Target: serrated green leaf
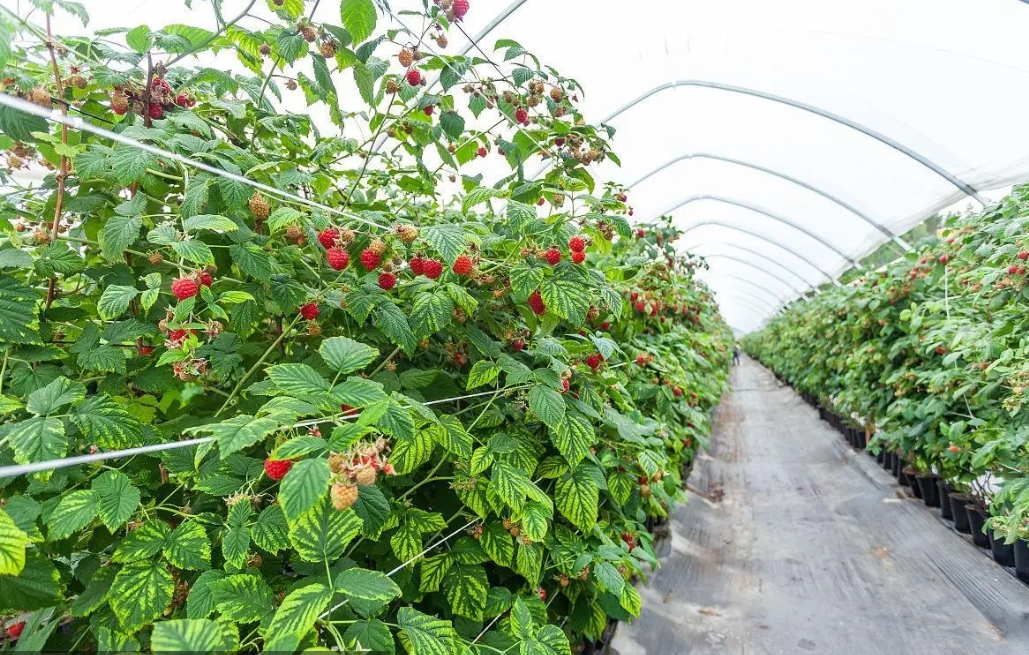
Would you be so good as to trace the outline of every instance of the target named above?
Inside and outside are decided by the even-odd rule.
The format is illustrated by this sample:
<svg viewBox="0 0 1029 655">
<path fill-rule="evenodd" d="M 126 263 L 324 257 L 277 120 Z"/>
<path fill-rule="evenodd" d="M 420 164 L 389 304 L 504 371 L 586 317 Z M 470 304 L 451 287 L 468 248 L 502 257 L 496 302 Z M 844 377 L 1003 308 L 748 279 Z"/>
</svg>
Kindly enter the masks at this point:
<svg viewBox="0 0 1029 655">
<path fill-rule="evenodd" d="M 411 326 L 416 336 L 427 337 L 439 332 L 449 325 L 453 317 L 454 303 L 446 293 L 438 292 L 428 292 L 418 294 L 415 299 L 410 318 Z"/>
<path fill-rule="evenodd" d="M 596 443 L 597 438 L 596 433 L 587 419 L 578 413 L 566 413 L 558 424 L 557 429 L 551 431 L 551 440 L 555 446 L 571 467 L 574 467 L 589 454 L 590 447 Z"/>
<path fill-rule="evenodd" d="M 563 396 L 553 389 L 542 385 L 535 385 L 529 393 L 529 407 L 537 417 L 553 430 L 558 430 L 565 418 L 566 404 Z"/>
<path fill-rule="evenodd" d="M 388 626 L 378 619 L 367 619 L 358 621 L 350 625 L 343 635 L 345 647 L 360 652 L 382 653 L 384 655 L 395 655 L 395 644 L 393 635 Z"/>
<path fill-rule="evenodd" d="M 198 214 L 182 220 L 183 231 L 193 231 L 202 229 L 215 231 L 226 232 L 234 231 L 238 229 L 238 225 L 233 221 L 225 216 L 212 214 Z"/>
<path fill-rule="evenodd" d="M 160 560 L 144 560 L 126 564 L 114 578 L 109 595 L 110 607 L 126 632 L 133 632 L 158 619 L 172 599 L 174 590 L 174 580 L 165 563 Z"/>
<path fill-rule="evenodd" d="M 556 490 L 556 503 L 558 511 L 567 518 L 577 527 L 584 532 L 590 531 L 596 523 L 598 514 L 599 494 L 599 487 L 589 470 L 587 464 L 583 463 L 557 481 Z"/>
<path fill-rule="evenodd" d="M 150 643 L 152 652 L 192 653 L 220 652 L 230 650 L 221 627 L 216 622 L 205 619 L 176 619 L 162 622 L 155 625 L 151 637 Z"/>
<path fill-rule="evenodd" d="M 455 614 L 475 620 L 482 620 L 489 588 L 489 582 L 484 568 L 480 565 L 454 563 L 447 572 L 442 583 L 442 588 Z"/>
<path fill-rule="evenodd" d="M 311 562 L 333 562 L 340 557 L 351 540 L 360 534 L 362 521 L 352 509 L 341 511 L 335 509 L 326 495 L 309 510 L 299 517 L 290 527 L 290 540 L 300 559 Z"/>
<path fill-rule="evenodd" d="M 139 505 L 140 497 L 140 491 L 132 486 L 130 479 L 124 474 L 119 471 L 108 471 L 92 481 L 91 487 L 97 498 L 99 518 L 112 533 L 127 522 Z"/>
<path fill-rule="evenodd" d="M 273 617 L 266 632 L 267 638 L 263 647 L 266 652 L 282 651 L 287 652 L 295 651 L 303 638 L 313 627 L 316 620 L 329 606 L 333 593 L 326 585 L 314 583 L 292 591 L 283 600 Z"/>
<path fill-rule="evenodd" d="M 209 570 L 200 574 L 192 585 L 187 598 L 186 611 L 187 618 L 205 618 L 215 611 L 213 596 L 210 587 L 211 583 L 222 579 L 227 576 L 223 571 L 215 570 Z"/>
<path fill-rule="evenodd" d="M 510 270 L 510 278 L 512 290 L 517 297 L 522 298 L 526 298 L 539 288 L 544 279 L 544 273 L 542 268 L 526 264 L 517 264 Z"/>
<path fill-rule="evenodd" d="M 64 456 L 67 450 L 67 440 L 65 436 L 65 428 L 62 420 L 54 417 L 45 417 L 39 416 L 17 423 L 5 425 L 2 432 L 15 452 L 15 461 L 23 464 L 58 459 Z"/>
<path fill-rule="evenodd" d="M 99 234 L 99 239 L 103 255 L 109 261 L 123 260 L 124 251 L 138 239 L 142 226 L 142 219 L 138 216 L 110 216 L 105 222 Z"/>
<path fill-rule="evenodd" d="M 361 370 L 373 361 L 379 356 L 379 351 L 375 348 L 363 343 L 344 337 L 331 337 L 322 341 L 318 351 L 327 364 L 338 373 L 345 374 Z"/>
<path fill-rule="evenodd" d="M 19 613 L 54 606 L 62 599 L 62 587 L 60 583 L 60 575 L 54 564 L 36 552 L 29 552 L 26 556 L 24 567 L 18 575 L 0 575 L 0 611 L 7 613 Z"/>
<path fill-rule="evenodd" d="M 553 517 L 552 509 L 542 503 L 531 501 L 526 504 L 525 509 L 521 517 L 521 521 L 523 533 L 530 539 L 535 542 L 541 542 L 545 540 L 547 532 L 549 528 L 549 524 Z"/>
<path fill-rule="evenodd" d="M 464 253 L 466 246 L 466 237 L 464 229 L 460 225 L 445 224 L 427 226 L 421 229 L 421 237 L 437 250 L 448 265 L 452 265 L 458 256 Z"/>
<path fill-rule="evenodd" d="M 432 434 L 423 430 L 415 431 L 414 437 L 395 439 L 389 459 L 399 475 L 407 475 L 429 460 L 434 448 L 434 440 Z"/>
<path fill-rule="evenodd" d="M 0 575 L 7 576 L 16 576 L 20 574 L 25 566 L 26 556 L 26 549 L 31 542 L 27 534 L 18 528 L 14 521 L 7 513 L 0 509 Z"/>
<path fill-rule="evenodd" d="M 106 396 L 91 396 L 78 406 L 70 419 L 91 442 L 103 448 L 121 449 L 134 447 L 142 445 L 142 423 L 127 407 Z"/>
<path fill-rule="evenodd" d="M 499 521 L 490 521 L 484 525 L 483 531 L 480 540 L 481 547 L 495 563 L 505 567 L 510 567 L 515 556 L 515 546 L 511 536 Z"/>
<path fill-rule="evenodd" d="M 468 380 L 466 388 L 468 390 L 491 383 L 496 380 L 502 370 L 500 366 L 488 360 L 479 360 L 473 366 L 468 376 Z"/>
<path fill-rule="evenodd" d="M 203 571 L 210 567 L 211 553 L 211 544 L 202 524 L 196 520 L 186 520 L 173 530 L 169 536 L 164 547 L 164 553 L 170 563 L 179 569 Z"/>
<path fill-rule="evenodd" d="M 141 526 L 130 532 L 118 545 L 111 560 L 115 562 L 129 563 L 153 557 L 163 549 L 171 530 L 167 524 L 162 521 L 153 519 L 147 521 Z"/>
<path fill-rule="evenodd" d="M 207 433 L 213 436 L 217 441 L 222 459 L 260 441 L 270 433 L 279 427 L 278 421 L 268 418 L 260 418 L 245 414 L 241 414 L 228 420 L 217 423 L 191 428 L 189 432 Z"/>
<path fill-rule="evenodd" d="M 423 559 L 420 563 L 420 577 L 419 590 L 423 593 L 429 593 L 438 591 L 446 574 L 453 563 L 452 559 L 447 553 Z"/>
<path fill-rule="evenodd" d="M 359 611 L 366 615 L 373 614 L 394 599 L 400 596 L 401 590 L 391 579 L 381 572 L 358 568 L 352 568 L 344 571 L 337 576 L 334 582 L 334 589 L 341 593 L 358 607 Z"/>
<path fill-rule="evenodd" d="M 158 160 L 156 156 L 144 150 L 120 144 L 115 150 L 110 160 L 118 182 L 122 186 L 128 186 L 134 182 L 141 181 L 146 174 L 147 168 L 156 168 Z"/>
<path fill-rule="evenodd" d="M 584 324 L 589 308 L 590 293 L 584 293 L 583 284 L 570 279 L 558 278 L 550 278 L 540 285 L 541 296 L 548 310 L 558 316 L 567 320 L 576 326 Z"/>
<path fill-rule="evenodd" d="M 0 341 L 16 344 L 30 344 L 39 342 L 36 302 L 38 298 L 37 294 L 31 289 L 12 277 L 0 275 Z"/>
<path fill-rule="evenodd" d="M 288 522 L 297 520 L 317 503 L 319 499 L 325 499 L 331 474 L 327 460 L 323 458 L 314 458 L 301 461 L 294 465 L 287 473 L 280 485 L 279 499 Z"/>
<path fill-rule="evenodd" d="M 400 638 L 406 649 L 413 655 L 451 655 L 456 652 L 457 640 L 457 634 L 450 621 L 446 621 L 433 616 L 429 616 L 409 607 L 401 607 L 397 614 L 397 622 L 401 629 Z"/>
<path fill-rule="evenodd" d="M 377 18 L 377 13 L 374 5 L 371 0 L 342 0 L 340 7 L 341 22 L 351 36 L 353 44 L 358 44 L 370 37 L 375 30 Z"/>
<path fill-rule="evenodd" d="M 208 586 L 214 608 L 225 620 L 243 623 L 259 622 L 274 609 L 274 596 L 272 590 L 260 575 L 249 573 L 229 576 L 210 582 Z"/>
</svg>

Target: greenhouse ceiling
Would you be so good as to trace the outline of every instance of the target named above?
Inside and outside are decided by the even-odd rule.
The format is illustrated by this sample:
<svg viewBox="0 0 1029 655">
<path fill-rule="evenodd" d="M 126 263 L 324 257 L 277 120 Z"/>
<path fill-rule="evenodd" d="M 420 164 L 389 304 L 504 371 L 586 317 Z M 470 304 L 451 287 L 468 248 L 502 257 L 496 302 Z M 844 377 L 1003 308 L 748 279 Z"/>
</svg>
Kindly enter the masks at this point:
<svg viewBox="0 0 1029 655">
<path fill-rule="evenodd" d="M 740 332 L 749 332 L 805 289 L 827 283 L 887 241 L 904 251 L 903 233 L 946 206 L 977 207 L 1029 173 L 1023 145 L 1029 141 L 1029 123 L 1022 114 L 1029 101 L 1029 7 L 1017 0 L 878 0 L 845 4 L 820 1 L 684 0 L 632 4 L 610 0 L 474 0 L 461 28 L 467 39 L 454 38 L 447 51 L 455 53 L 469 47 L 468 37 L 490 55 L 497 38 L 511 37 L 583 86 L 582 111 L 591 121 L 605 120 L 618 131 L 613 144 L 623 166 L 605 161 L 601 176 L 626 185 L 636 220 L 645 221 L 669 212 L 687 233 L 680 247 L 710 256 L 706 280 L 718 296 L 726 320 Z M 190 21 L 180 2 L 86 2 L 93 17 L 90 30 L 137 20 L 156 27 Z M 402 28 L 404 0 L 390 2 L 394 23 L 380 28 Z M 233 16 L 250 2 L 225 0 L 222 13 Z M 194 0 L 192 13 L 207 20 L 211 5 Z M 314 15 L 328 21 L 339 7 L 327 2 Z M 82 25 L 65 16 L 60 32 L 83 31 Z"/>
</svg>

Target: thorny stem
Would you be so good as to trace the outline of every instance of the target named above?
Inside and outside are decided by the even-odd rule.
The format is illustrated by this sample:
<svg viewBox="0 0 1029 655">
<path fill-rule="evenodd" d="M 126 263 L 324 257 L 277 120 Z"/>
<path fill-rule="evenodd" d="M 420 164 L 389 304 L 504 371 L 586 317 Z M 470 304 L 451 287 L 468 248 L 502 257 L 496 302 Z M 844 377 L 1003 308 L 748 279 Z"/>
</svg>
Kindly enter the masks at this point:
<svg viewBox="0 0 1029 655">
<path fill-rule="evenodd" d="M 66 180 L 69 173 L 67 156 L 62 154 L 60 158 L 60 167 L 57 177 L 57 185 L 54 215 L 51 227 L 51 240 L 57 236 L 60 224 L 65 192 Z M 50 14 L 46 15 L 46 39 L 45 44 L 49 54 L 56 85 L 57 97 L 64 98 L 64 87 L 57 60 L 56 50 L 52 35 Z M 54 299 L 56 288 L 56 277 L 51 276 L 48 283 L 47 293 L 45 303 L 45 310 L 49 309 Z M 66 121 L 62 123 L 61 140 L 65 147 L 68 143 L 68 127 Z M 62 117 L 67 120 L 68 113 L 66 104 L 59 103 L 61 107 Z"/>
</svg>

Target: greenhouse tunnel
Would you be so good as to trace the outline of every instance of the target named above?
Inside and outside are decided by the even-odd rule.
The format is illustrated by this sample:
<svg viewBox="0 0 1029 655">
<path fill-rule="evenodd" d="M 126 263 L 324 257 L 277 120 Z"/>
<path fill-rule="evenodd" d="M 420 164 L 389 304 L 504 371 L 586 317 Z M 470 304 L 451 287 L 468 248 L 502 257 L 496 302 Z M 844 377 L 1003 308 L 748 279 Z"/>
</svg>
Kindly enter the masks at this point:
<svg viewBox="0 0 1029 655">
<path fill-rule="evenodd" d="M 1029 653 L 1029 205 L 1029 0 L 712 1 L 514 0 L 0 0 L 0 650 L 15 652 L 363 652 L 396 655 L 547 655 Z"/>
</svg>

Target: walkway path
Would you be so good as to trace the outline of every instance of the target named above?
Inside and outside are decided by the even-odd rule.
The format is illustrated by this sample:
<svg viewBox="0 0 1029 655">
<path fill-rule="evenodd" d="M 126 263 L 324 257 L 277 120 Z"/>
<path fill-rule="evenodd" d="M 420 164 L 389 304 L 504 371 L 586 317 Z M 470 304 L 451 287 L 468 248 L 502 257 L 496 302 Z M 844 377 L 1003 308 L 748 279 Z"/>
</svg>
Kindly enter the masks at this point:
<svg viewBox="0 0 1029 655">
<path fill-rule="evenodd" d="M 984 655 L 1029 653 L 1029 589 L 916 500 L 909 498 L 871 457 L 855 452 L 795 394 L 754 361 L 746 359 L 733 372 L 734 391 L 725 397 L 716 414 L 711 456 L 700 458 L 690 483 L 712 499 L 691 493 L 691 502 L 673 516 L 671 550 L 643 590 L 644 612 L 634 624 L 620 626 L 613 647 L 619 655 L 770 655 L 815 653 L 829 655 Z"/>
</svg>

